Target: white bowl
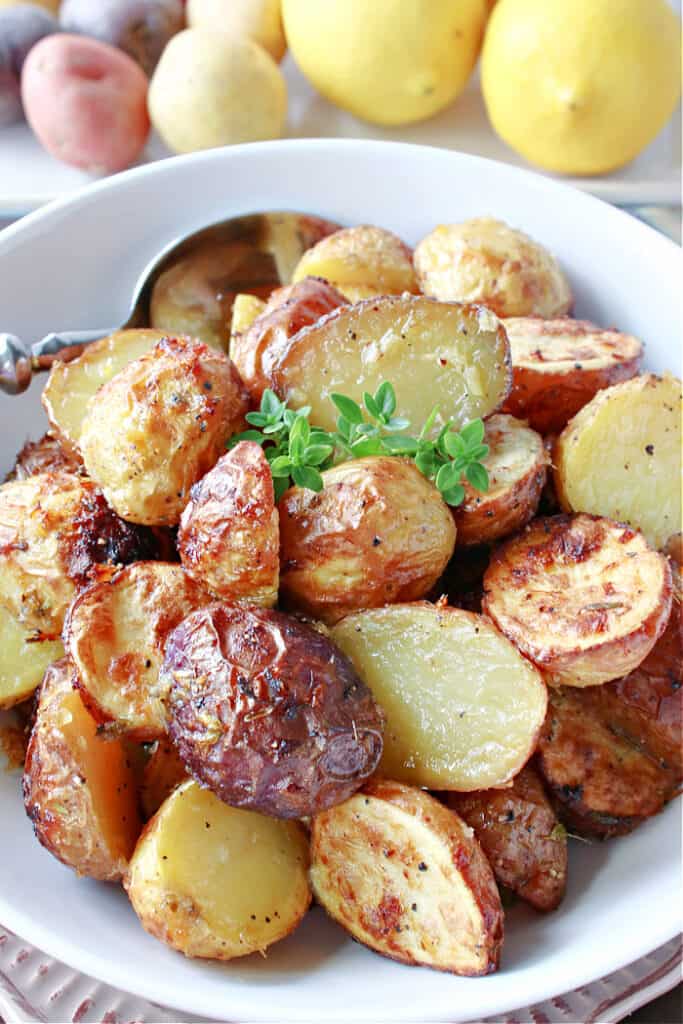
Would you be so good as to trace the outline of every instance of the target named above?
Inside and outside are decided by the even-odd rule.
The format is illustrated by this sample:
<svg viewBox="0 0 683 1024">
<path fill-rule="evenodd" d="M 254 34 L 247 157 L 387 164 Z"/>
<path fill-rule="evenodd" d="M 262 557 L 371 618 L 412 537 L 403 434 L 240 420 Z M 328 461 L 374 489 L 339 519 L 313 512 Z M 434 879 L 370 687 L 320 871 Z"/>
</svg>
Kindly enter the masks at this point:
<svg viewBox="0 0 683 1024">
<path fill-rule="evenodd" d="M 107 325 L 124 318 L 133 283 L 144 264 L 173 237 L 229 215 L 264 209 L 292 208 L 309 211 L 347 223 L 371 222 L 390 227 L 412 244 L 436 224 L 489 213 L 522 228 L 553 250 L 568 273 L 577 299 L 577 314 L 635 333 L 647 343 L 647 365 L 656 370 L 679 370 L 681 250 L 623 213 L 571 188 L 511 167 L 445 151 L 394 144 L 351 141 L 304 141 L 261 144 L 193 155 L 138 169 L 108 180 L 34 214 L 0 235 L 0 327 L 32 340 L 55 328 Z M 23 811 L 17 775 L 0 774 L 2 865 L 0 873 L 0 921 L 48 953 L 93 976 L 157 1002 L 218 1020 L 414 1020 L 465 1021 L 534 1003 L 585 984 L 636 959 L 673 937 L 680 928 L 680 809 L 674 804 L 631 836 L 604 844 L 572 844 L 569 886 L 564 906 L 545 917 L 519 907 L 509 915 L 502 967 L 498 975 L 472 980 L 398 965 L 353 943 L 317 909 L 292 937 L 271 949 L 267 958 L 253 957 L 223 966 L 185 960 L 145 934 L 119 888 L 78 879 L 38 845 Z M 24 398 L 0 398 L 0 473 L 28 435 L 37 436 L 44 427 L 37 383 Z"/>
</svg>

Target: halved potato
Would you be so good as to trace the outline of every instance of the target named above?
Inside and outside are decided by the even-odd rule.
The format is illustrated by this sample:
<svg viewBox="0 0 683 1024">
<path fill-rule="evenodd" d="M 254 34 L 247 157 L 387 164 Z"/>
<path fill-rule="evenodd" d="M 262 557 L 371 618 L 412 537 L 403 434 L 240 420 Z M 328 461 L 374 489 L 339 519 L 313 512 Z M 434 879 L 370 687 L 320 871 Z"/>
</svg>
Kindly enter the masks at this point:
<svg viewBox="0 0 683 1024">
<path fill-rule="evenodd" d="M 672 574 L 666 557 L 652 550 L 641 533 L 609 519 L 585 515 L 559 516 L 534 520 L 521 534 L 504 544 L 494 554 L 484 578 L 483 610 L 506 636 L 543 671 L 547 681 L 553 685 L 590 686 L 604 683 L 630 672 L 646 657 L 667 625 L 672 603 Z"/>
<path fill-rule="evenodd" d="M 567 317 L 551 320 L 538 317 L 516 317 L 503 320 L 510 344 L 513 372 L 512 389 L 503 410 L 528 421 L 531 427 L 543 434 L 561 431 L 570 419 L 602 389 L 633 377 L 637 374 L 643 353 L 643 345 L 636 337 L 611 330 L 605 330 L 588 321 L 577 320 Z"/>
<path fill-rule="evenodd" d="M 423 791 L 397 782 L 377 778 L 347 801 L 316 816 L 312 825 L 311 878 L 316 898 L 326 911 L 356 939 L 380 954 L 409 964 L 422 965 L 467 976 L 485 975 L 497 970 L 503 937 L 503 910 L 491 868 L 471 829 L 455 814 Z"/>
<path fill-rule="evenodd" d="M 532 754 L 546 713 L 547 695 L 541 674 L 483 617 L 460 609 L 423 603 L 390 606 L 351 615 L 332 628 L 331 636 L 349 658 L 387 715 L 383 755 L 379 770 L 386 775 L 430 789 L 469 791 L 504 785 L 512 779 Z"/>
<path fill-rule="evenodd" d="M 55 362 L 49 374 L 41 399 L 51 425 L 66 448 L 73 452 L 78 452 L 81 429 L 89 401 L 101 386 L 107 382 L 129 363 L 143 355 L 166 335 L 163 331 L 145 328 L 120 330 L 87 346 L 82 354 L 71 362 Z"/>
<path fill-rule="evenodd" d="M 188 956 L 226 960 L 262 951 L 292 932 L 306 913 L 311 897 L 308 875 L 309 854 L 306 833 L 298 823 L 282 821 L 229 806 L 190 779 L 172 793 L 146 827 L 133 856 L 124 884 L 134 909 L 145 929 L 157 938 Z"/>
<path fill-rule="evenodd" d="M 9 708 L 28 698 L 39 685 L 48 666 L 53 662 L 64 656 L 64 650 L 61 640 L 42 640 L 39 634 L 29 631 L 13 616 L 3 608 L 0 612 L 0 710 Z"/>
<path fill-rule="evenodd" d="M 594 513 L 627 522 L 641 531 L 655 547 L 661 548 L 671 535 L 681 531 L 681 465 L 681 382 L 674 377 L 646 374 L 599 392 L 567 425 L 559 438 L 554 451 L 554 478 L 559 499 L 564 509 Z"/>
<path fill-rule="evenodd" d="M 80 874 L 107 881 L 118 881 L 125 871 L 141 828 L 138 812 L 134 773 L 121 741 L 101 735 L 75 688 L 76 674 L 70 659 L 64 658 L 48 669 L 42 687 L 27 754 L 23 782 L 24 802 L 38 839 L 54 856 Z"/>
<path fill-rule="evenodd" d="M 546 479 L 550 459 L 540 435 L 512 416 L 497 414 L 486 420 L 484 441 L 489 447 L 489 455 L 482 461 L 489 473 L 489 489 L 484 493 L 477 491 L 468 483 L 465 488 L 466 492 L 464 502 L 453 510 L 457 531 L 457 545 L 487 544 L 517 531 L 535 515 Z"/>
<path fill-rule="evenodd" d="M 145 819 L 149 819 L 156 813 L 167 798 L 188 776 L 188 772 L 175 747 L 167 738 L 162 738 L 155 743 L 147 761 L 142 768 L 140 788 L 140 802 Z"/>
<path fill-rule="evenodd" d="M 375 226 L 362 225 L 339 230 L 318 242 L 303 255 L 291 279 L 296 282 L 310 275 L 324 278 L 337 288 L 351 302 L 379 295 L 399 294 L 419 291 L 412 262 L 412 251 L 392 232 Z"/>
<path fill-rule="evenodd" d="M 419 432 L 435 405 L 439 407 L 436 427 L 452 419 L 458 429 L 474 418 L 487 416 L 498 409 L 509 393 L 511 377 L 507 336 L 496 316 L 484 307 L 439 302 L 419 296 L 387 296 L 340 308 L 293 337 L 271 373 L 275 391 L 294 408 L 311 405 L 311 422 L 331 432 L 336 428 L 337 411 L 328 396 L 337 391 L 361 403 L 363 392 L 374 393 L 384 380 L 393 382 L 398 400 L 397 415 L 408 417 L 414 432 Z"/>
<path fill-rule="evenodd" d="M 7 476 L 5 482 L 16 480 L 23 480 L 42 472 L 63 471 L 80 474 L 85 472 L 81 458 L 76 453 L 66 449 L 58 437 L 51 431 L 47 431 L 37 442 L 27 441 L 17 456 L 13 468 Z"/>
<path fill-rule="evenodd" d="M 99 723 L 115 723 L 115 731 L 126 733 L 139 740 L 153 740 L 165 734 L 165 712 L 159 678 L 167 635 L 192 611 L 209 603 L 210 597 L 177 565 L 158 562 L 138 562 L 115 574 L 111 579 L 95 583 L 80 593 L 70 608 L 64 631 L 65 645 L 77 668 L 83 701 Z"/>
</svg>

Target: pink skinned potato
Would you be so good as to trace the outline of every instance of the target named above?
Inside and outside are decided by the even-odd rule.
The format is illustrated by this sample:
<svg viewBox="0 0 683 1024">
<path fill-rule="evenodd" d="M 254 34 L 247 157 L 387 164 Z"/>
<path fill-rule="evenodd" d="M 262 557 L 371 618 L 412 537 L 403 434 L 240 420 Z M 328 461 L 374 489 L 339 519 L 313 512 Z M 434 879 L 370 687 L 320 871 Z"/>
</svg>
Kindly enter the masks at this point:
<svg viewBox="0 0 683 1024">
<path fill-rule="evenodd" d="M 22 98 L 27 119 L 39 140 L 50 154 L 62 161 L 93 173 L 115 172 L 129 166 L 144 147 L 150 128 L 146 102 L 148 81 L 143 71 L 130 57 L 107 44 L 75 35 L 59 34 L 44 38 L 30 52 L 25 62 L 22 75 Z"/>
</svg>

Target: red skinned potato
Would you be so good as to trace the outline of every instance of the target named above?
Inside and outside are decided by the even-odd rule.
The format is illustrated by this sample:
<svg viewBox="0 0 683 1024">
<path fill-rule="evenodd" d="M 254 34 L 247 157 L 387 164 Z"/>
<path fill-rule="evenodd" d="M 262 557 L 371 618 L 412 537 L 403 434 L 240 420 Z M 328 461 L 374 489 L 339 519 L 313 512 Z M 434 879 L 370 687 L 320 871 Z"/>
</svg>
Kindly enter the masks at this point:
<svg viewBox="0 0 683 1024">
<path fill-rule="evenodd" d="M 143 149 L 149 132 L 149 120 L 146 103 L 148 81 L 141 68 L 127 55 L 113 47 L 95 40 L 69 34 L 57 34 L 44 38 L 29 52 L 22 74 L 22 98 L 27 120 L 44 148 L 57 159 L 92 173 L 111 173 L 129 166 Z"/>
<path fill-rule="evenodd" d="M 123 51 L 139 64 L 147 75 L 151 75 L 168 40 L 184 27 L 183 3 L 179 0 L 97 0 L 97 4 L 89 0 L 62 0 L 59 13 L 62 30 L 69 33 L 81 34 L 109 44 Z"/>
<path fill-rule="evenodd" d="M 169 736 L 193 776 L 227 803 L 282 818 L 307 817 L 347 798 L 373 773 L 381 757 L 384 716 L 349 661 L 326 636 L 297 620 L 278 612 L 216 603 L 189 615 L 170 635 L 159 682 L 170 689 L 166 705 Z"/>
</svg>

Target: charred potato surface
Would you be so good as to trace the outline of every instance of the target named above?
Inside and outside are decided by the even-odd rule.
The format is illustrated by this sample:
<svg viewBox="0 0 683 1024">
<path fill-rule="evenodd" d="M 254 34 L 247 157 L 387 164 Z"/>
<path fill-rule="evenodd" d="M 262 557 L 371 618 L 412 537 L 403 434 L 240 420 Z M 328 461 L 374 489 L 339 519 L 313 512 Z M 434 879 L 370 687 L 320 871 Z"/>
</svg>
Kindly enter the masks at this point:
<svg viewBox="0 0 683 1024">
<path fill-rule="evenodd" d="M 40 684 L 45 671 L 52 661 L 56 661 L 64 655 L 64 649 L 60 640 L 42 640 L 39 633 L 29 631 L 19 623 L 17 619 L 2 608 L 0 612 L 0 710 L 7 709 L 27 699 Z"/>
<path fill-rule="evenodd" d="M 161 680 L 169 690 L 167 709 L 169 734 L 192 775 L 226 802 L 283 818 L 309 816 L 350 796 L 377 767 L 382 751 L 383 715 L 348 661 L 327 637 L 285 614 L 218 603 L 189 616 L 168 638 Z"/>
<path fill-rule="evenodd" d="M 76 453 L 68 451 L 57 436 L 51 431 L 47 431 L 37 442 L 27 441 L 17 456 L 13 468 L 6 478 L 6 482 L 14 480 L 24 480 L 39 473 L 48 472 L 63 471 L 82 475 L 84 468 L 82 462 Z"/>
<path fill-rule="evenodd" d="M 412 263 L 412 252 L 398 237 L 388 230 L 368 225 L 362 225 L 337 231 L 320 241 L 303 255 L 293 274 L 293 281 L 297 282 L 308 275 L 318 276 L 327 280 L 352 302 L 379 295 L 397 294 L 419 291 Z"/>
</svg>

